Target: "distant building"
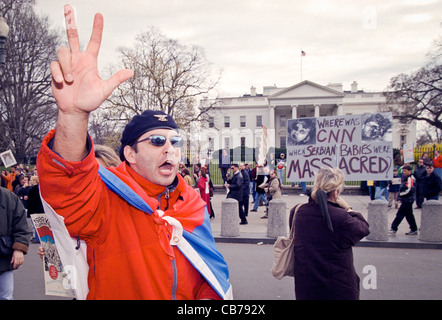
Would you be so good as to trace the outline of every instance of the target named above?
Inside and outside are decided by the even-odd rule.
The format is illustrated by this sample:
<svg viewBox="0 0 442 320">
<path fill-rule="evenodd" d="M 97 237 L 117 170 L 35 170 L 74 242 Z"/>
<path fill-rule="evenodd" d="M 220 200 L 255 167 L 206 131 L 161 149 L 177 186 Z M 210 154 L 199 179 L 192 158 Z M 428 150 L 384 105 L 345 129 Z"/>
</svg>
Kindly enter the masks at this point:
<svg viewBox="0 0 442 320">
<path fill-rule="evenodd" d="M 380 105 L 385 105 L 386 100 L 382 92 L 368 92 L 358 89 L 358 84 L 353 82 L 349 91 L 344 90 L 341 83 L 332 83 L 325 86 L 306 80 L 287 88 L 281 88 L 274 86 L 265 86 L 261 94 L 257 93 L 256 88 L 252 87 L 250 93 L 239 97 L 221 97 L 214 101 L 202 100 L 202 104 L 215 104 L 213 108 L 208 115 L 208 119 L 200 139 L 200 147 L 210 151 L 222 149 L 230 149 L 241 146 L 253 148 L 259 146 L 263 126 L 270 129 L 271 145 L 277 148 L 285 148 L 287 135 L 287 120 L 296 118 L 373 113 L 380 113 Z M 406 143 L 416 142 L 416 123 L 403 124 L 394 119 L 393 128 L 393 148 L 400 148 Z"/>
</svg>

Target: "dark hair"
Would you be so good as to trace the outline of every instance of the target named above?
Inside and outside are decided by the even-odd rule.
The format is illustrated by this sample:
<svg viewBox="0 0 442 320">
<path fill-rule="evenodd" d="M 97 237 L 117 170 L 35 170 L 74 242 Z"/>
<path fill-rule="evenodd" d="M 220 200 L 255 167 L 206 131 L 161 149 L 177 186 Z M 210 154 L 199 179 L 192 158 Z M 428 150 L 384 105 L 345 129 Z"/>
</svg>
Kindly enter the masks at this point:
<svg viewBox="0 0 442 320">
<path fill-rule="evenodd" d="M 431 162 L 430 162 L 426 164 L 426 167 L 434 167 L 433 163 Z"/>
<path fill-rule="evenodd" d="M 405 165 L 401 168 L 404 170 L 412 171 L 412 167 L 409 165 Z"/>
</svg>

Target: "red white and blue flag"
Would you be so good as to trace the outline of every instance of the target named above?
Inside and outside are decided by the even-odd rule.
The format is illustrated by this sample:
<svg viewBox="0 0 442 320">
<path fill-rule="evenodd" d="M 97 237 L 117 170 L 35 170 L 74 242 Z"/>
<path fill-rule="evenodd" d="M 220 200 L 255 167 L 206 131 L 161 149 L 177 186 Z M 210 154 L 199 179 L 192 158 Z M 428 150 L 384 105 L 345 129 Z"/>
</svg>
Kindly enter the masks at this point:
<svg viewBox="0 0 442 320">
<path fill-rule="evenodd" d="M 163 212 L 159 210 L 153 210 L 150 205 L 117 176 L 113 172 L 101 166 L 98 171 L 102 180 L 110 190 L 122 197 L 131 205 L 140 210 L 149 214 L 152 214 L 167 221 L 173 228 L 170 244 L 176 246 L 188 260 L 200 273 L 218 294 L 224 299 L 232 299 L 232 289 L 229 280 L 229 274 L 228 267 L 223 257 L 218 251 L 212 234 L 209 215 L 207 211 L 207 207 L 204 208 L 204 219 L 195 226 L 195 220 L 190 217 L 183 217 L 183 219 L 176 219 L 169 216 L 163 216 Z M 187 223 L 192 219 L 192 223 Z"/>
</svg>

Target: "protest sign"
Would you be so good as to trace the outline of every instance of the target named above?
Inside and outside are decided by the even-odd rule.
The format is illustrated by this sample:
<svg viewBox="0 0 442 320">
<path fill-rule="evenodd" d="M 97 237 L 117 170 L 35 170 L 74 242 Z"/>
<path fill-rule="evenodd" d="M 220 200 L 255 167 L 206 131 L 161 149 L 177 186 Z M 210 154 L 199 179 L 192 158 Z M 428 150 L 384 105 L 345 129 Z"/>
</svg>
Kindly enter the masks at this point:
<svg viewBox="0 0 442 320">
<path fill-rule="evenodd" d="M 413 143 L 403 144 L 404 158 L 404 163 L 408 163 L 413 162 L 415 161 L 414 156 L 414 150 Z"/>
<path fill-rule="evenodd" d="M 16 164 L 17 164 L 16 160 L 11 150 L 7 150 L 7 151 L 1 153 L 0 156 L 1 159 L 3 163 L 6 168 L 10 167 Z"/>
<path fill-rule="evenodd" d="M 301 118 L 288 120 L 287 145 L 287 181 L 291 182 L 306 181 L 314 181 L 315 173 L 322 167 L 340 168 L 345 175 L 345 180 L 353 181 L 378 180 L 391 180 L 393 176 L 392 120 L 392 113 L 380 113 L 376 114 L 346 115 L 311 118 Z"/>
<path fill-rule="evenodd" d="M 40 240 L 41 245 L 44 249 L 45 255 L 43 259 L 44 276 L 45 286 L 45 295 L 68 297 L 74 298 L 74 292 L 71 287 L 71 278 L 73 275 L 73 270 L 67 270 L 63 266 L 55 244 L 54 237 L 48 219 L 45 214 L 30 214 L 31 218 Z"/>
</svg>

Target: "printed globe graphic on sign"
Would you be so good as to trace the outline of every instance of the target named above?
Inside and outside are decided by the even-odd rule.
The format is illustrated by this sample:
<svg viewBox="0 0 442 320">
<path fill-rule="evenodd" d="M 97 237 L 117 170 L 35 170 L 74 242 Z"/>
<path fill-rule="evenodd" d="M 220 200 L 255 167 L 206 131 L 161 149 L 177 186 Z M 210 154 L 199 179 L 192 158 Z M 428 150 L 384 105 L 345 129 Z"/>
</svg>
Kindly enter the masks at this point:
<svg viewBox="0 0 442 320">
<path fill-rule="evenodd" d="M 49 268 L 49 274 L 52 279 L 55 280 L 58 278 L 58 272 L 55 266 L 51 265 Z"/>
</svg>

